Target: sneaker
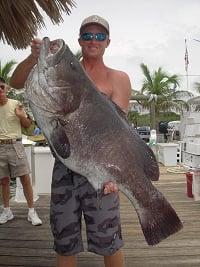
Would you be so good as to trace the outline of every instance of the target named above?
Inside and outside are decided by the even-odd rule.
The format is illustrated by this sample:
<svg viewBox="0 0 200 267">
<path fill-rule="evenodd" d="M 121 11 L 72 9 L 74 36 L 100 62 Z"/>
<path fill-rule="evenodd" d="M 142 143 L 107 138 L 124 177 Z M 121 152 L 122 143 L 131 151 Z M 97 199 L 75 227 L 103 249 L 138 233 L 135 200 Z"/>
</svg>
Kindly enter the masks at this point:
<svg viewBox="0 0 200 267">
<path fill-rule="evenodd" d="M 11 210 L 8 210 L 4 209 L 0 216 L 0 224 L 3 224 L 13 219 L 14 217 L 14 216 Z"/>
<path fill-rule="evenodd" d="M 38 215 L 36 211 L 34 209 L 34 212 L 28 212 L 28 221 L 29 221 L 33 224 L 31 225 L 37 226 L 42 224 L 42 222 Z"/>
</svg>

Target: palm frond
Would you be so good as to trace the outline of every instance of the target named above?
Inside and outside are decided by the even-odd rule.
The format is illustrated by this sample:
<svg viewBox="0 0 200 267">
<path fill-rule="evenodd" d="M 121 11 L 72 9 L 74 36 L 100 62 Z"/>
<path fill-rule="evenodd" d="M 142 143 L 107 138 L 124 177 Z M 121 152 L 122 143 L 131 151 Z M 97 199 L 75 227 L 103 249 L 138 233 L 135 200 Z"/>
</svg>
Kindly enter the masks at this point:
<svg viewBox="0 0 200 267">
<path fill-rule="evenodd" d="M 152 76 L 151 78 L 150 72 L 147 66 L 143 63 L 141 64 L 140 65 L 140 66 L 142 70 L 145 77 L 145 81 L 144 79 L 142 90 L 141 88 L 142 94 L 144 91 L 148 91 L 149 86 L 150 87 L 153 87 Z"/>
<path fill-rule="evenodd" d="M 194 88 L 196 92 L 200 94 L 200 82 L 195 82 L 194 84 Z"/>
<path fill-rule="evenodd" d="M 195 95 L 191 92 L 182 90 L 177 90 L 179 91 L 175 91 L 171 94 L 172 98 L 176 99 L 180 99 L 187 98 L 187 99 L 192 97 Z"/>
<path fill-rule="evenodd" d="M 189 107 L 188 103 L 184 101 L 179 99 L 180 100 L 170 100 L 164 101 L 157 106 L 158 109 L 164 111 L 170 111 L 175 110 L 177 112 L 182 113 L 183 110 L 188 110 L 189 108 Z"/>
<path fill-rule="evenodd" d="M 54 24 L 58 24 L 58 23 L 63 21 L 62 14 L 64 12 L 70 15 L 71 8 L 75 6 L 74 0 L 19 0 L 21 1 L 13 0 L 0 0 L 0 39 L 2 39 L 4 43 L 6 42 L 11 45 L 16 49 L 26 48 L 30 43 L 32 39 L 36 36 L 37 30 L 45 26 L 45 24 L 43 16 L 38 8 L 38 4 L 41 7 Z"/>
<path fill-rule="evenodd" d="M 9 83 L 10 78 L 11 74 L 11 72 L 14 66 L 17 62 L 15 60 L 11 60 L 7 62 L 3 65 L 2 65 L 0 60 L 0 76 L 4 78 L 7 84 L 8 83 Z"/>
<path fill-rule="evenodd" d="M 137 95 L 141 95 L 141 92 L 137 90 L 133 89 L 132 88 L 131 93 L 132 96 Z"/>
</svg>

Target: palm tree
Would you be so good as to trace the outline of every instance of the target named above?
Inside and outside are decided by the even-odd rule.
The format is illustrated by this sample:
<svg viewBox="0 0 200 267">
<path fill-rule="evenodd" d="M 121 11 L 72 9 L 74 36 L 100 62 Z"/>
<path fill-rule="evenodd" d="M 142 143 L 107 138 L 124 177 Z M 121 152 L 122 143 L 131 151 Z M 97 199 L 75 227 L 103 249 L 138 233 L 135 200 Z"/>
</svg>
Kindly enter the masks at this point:
<svg viewBox="0 0 200 267">
<path fill-rule="evenodd" d="M 200 94 L 200 82 L 195 82 L 194 84 L 194 88 L 197 93 Z"/>
<path fill-rule="evenodd" d="M 195 98 L 195 102 L 196 108 L 195 106 L 195 111 L 200 111 L 200 100 L 199 102 L 200 98 L 200 82 L 195 82 L 194 85 L 195 92 L 198 94 L 193 100 L 192 98 L 190 102 L 189 100 L 190 103 L 194 103 L 194 100 Z"/>
<path fill-rule="evenodd" d="M 134 110 L 130 110 L 128 113 L 128 119 L 132 124 L 133 122 L 134 127 L 137 128 L 138 124 L 138 122 L 140 115 L 138 111 Z"/>
<path fill-rule="evenodd" d="M 191 97 L 193 94 L 187 91 L 183 91 L 177 90 L 180 80 L 178 75 L 176 74 L 170 76 L 160 67 L 155 71 L 151 74 L 147 66 L 142 63 L 141 68 L 145 77 L 143 83 L 140 93 L 140 96 L 144 97 L 139 97 L 136 95 L 140 101 L 143 106 L 150 109 L 151 124 L 151 128 L 158 129 L 158 121 L 159 115 L 161 111 L 170 111 L 173 109 L 180 112 L 185 108 L 188 109 L 188 104 L 182 99 L 185 97 Z"/>
<path fill-rule="evenodd" d="M 14 66 L 17 62 L 15 60 L 11 60 L 7 62 L 6 61 L 5 65 L 2 66 L 1 61 L 0 62 L 0 76 L 5 79 L 6 83 L 10 84 L 9 83 L 11 75 L 11 72 Z"/>
<path fill-rule="evenodd" d="M 33 38 L 37 35 L 37 31 L 43 27 L 46 25 L 45 16 L 50 18 L 50 19 L 54 24 L 58 24 L 64 20 L 64 14 L 70 14 L 72 8 L 75 7 L 75 2 L 72 0 L 50 0 L 46 1 L 36 0 L 21 0 L 19 1 L 0 1 L 0 38 L 4 43 L 6 42 L 14 47 L 19 49 L 28 47 Z"/>
<path fill-rule="evenodd" d="M 2 66 L 1 61 L 0 62 L 0 77 L 4 78 L 6 83 L 9 84 L 11 76 L 11 72 L 14 66 L 17 62 L 15 60 L 11 60 L 7 62 L 6 61 L 5 65 Z M 7 95 L 9 98 L 16 99 L 23 102 L 23 95 L 18 92 L 18 90 L 16 90 L 13 88 L 11 88 L 7 93 Z"/>
</svg>

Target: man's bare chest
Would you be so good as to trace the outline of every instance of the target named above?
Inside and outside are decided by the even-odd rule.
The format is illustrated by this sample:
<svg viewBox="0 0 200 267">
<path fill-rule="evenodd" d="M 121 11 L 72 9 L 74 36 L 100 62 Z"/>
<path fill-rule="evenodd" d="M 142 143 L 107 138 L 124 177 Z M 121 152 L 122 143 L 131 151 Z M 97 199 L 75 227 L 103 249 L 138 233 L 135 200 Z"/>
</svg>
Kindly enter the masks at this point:
<svg viewBox="0 0 200 267">
<path fill-rule="evenodd" d="M 101 93 L 105 94 L 109 97 L 113 96 L 112 95 L 113 89 L 113 85 L 111 80 L 106 79 L 106 77 L 102 78 L 104 77 L 100 77 L 97 79 L 93 80 L 97 88 Z"/>
</svg>

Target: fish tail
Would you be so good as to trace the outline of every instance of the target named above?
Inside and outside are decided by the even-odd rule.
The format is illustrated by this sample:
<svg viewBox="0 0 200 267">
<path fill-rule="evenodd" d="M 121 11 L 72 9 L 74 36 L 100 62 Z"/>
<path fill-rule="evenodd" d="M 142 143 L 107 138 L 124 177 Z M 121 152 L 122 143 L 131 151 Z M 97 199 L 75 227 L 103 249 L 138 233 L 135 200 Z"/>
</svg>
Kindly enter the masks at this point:
<svg viewBox="0 0 200 267">
<path fill-rule="evenodd" d="M 172 207 L 160 192 L 159 193 L 160 197 L 155 199 L 151 200 L 151 204 L 150 207 L 143 207 L 138 211 L 137 211 L 141 225 L 144 236 L 148 244 L 148 245 L 152 245 L 152 246 L 157 244 L 164 239 L 165 239 L 169 236 L 177 232 L 183 227 L 182 223 L 179 218 L 175 211 Z"/>
</svg>

